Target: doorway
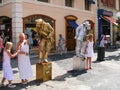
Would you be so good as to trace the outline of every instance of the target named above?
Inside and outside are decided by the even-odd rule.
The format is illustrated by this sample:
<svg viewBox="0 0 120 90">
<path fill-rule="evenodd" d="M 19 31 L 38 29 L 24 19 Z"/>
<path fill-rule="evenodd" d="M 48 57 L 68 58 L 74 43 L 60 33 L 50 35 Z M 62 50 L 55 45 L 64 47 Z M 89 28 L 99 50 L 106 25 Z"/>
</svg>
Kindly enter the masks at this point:
<svg viewBox="0 0 120 90">
<path fill-rule="evenodd" d="M 67 26 L 66 33 L 67 31 L 66 36 L 66 46 L 68 51 L 72 51 L 75 50 L 76 43 L 74 38 L 75 36 L 75 29 L 73 27 L 69 26 Z"/>
<path fill-rule="evenodd" d="M 66 33 L 65 31 L 66 35 L 66 47 L 68 51 L 74 51 L 75 49 L 76 44 L 75 39 L 75 35 L 76 24 L 75 23 L 77 19 L 78 18 L 72 15 L 69 15 L 65 17 L 66 27 Z M 72 21 L 71 25 L 72 23 L 73 25 L 74 23 L 75 27 L 71 26 L 69 22 L 70 21 Z"/>
</svg>

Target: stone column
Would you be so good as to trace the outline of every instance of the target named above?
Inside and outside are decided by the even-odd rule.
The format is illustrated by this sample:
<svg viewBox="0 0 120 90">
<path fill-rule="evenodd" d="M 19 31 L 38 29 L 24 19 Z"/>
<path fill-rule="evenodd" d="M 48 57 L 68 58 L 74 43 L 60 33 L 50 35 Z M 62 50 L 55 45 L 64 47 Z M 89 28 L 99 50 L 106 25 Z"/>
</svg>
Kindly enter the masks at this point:
<svg viewBox="0 0 120 90">
<path fill-rule="evenodd" d="M 116 6 L 115 8 L 118 10 L 119 10 L 119 0 L 116 0 L 116 4 L 115 2 Z"/>
<path fill-rule="evenodd" d="M 16 0 L 12 1 L 12 36 L 13 48 L 15 51 L 17 43 L 19 40 L 19 35 L 22 31 L 23 33 L 23 20 L 22 19 L 23 15 L 22 2 L 21 0 Z"/>
<path fill-rule="evenodd" d="M 110 23 L 110 44 L 113 45 L 113 28 L 114 28 L 112 23 Z"/>
</svg>

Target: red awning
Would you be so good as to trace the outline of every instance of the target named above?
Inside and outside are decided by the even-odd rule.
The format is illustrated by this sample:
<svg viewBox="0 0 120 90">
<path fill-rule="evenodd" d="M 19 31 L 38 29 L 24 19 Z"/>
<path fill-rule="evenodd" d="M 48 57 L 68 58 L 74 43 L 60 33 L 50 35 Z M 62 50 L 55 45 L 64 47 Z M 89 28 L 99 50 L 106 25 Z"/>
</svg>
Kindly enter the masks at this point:
<svg viewBox="0 0 120 90">
<path fill-rule="evenodd" d="M 117 20 L 111 17 L 106 16 L 102 16 L 103 18 L 104 19 L 116 25 L 118 24 L 116 22 Z"/>
</svg>

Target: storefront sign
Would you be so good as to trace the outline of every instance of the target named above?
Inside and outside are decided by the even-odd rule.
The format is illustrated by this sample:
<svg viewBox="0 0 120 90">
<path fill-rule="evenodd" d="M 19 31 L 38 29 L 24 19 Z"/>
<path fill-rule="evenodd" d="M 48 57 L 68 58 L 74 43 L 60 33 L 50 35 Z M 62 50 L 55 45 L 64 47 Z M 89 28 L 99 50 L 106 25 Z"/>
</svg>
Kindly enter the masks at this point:
<svg viewBox="0 0 120 90">
<path fill-rule="evenodd" d="M 113 16 L 113 12 L 104 10 L 103 13 L 103 15 L 108 16 Z"/>
</svg>

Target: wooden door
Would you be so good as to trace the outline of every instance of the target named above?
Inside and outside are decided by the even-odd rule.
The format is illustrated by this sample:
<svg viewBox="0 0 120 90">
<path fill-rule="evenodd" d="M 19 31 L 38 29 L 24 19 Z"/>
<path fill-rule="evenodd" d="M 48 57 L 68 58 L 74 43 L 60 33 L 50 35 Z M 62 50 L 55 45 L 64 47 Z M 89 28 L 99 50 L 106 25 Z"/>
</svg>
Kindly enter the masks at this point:
<svg viewBox="0 0 120 90">
<path fill-rule="evenodd" d="M 75 45 L 76 45 L 74 37 L 75 37 L 75 29 L 73 27 L 69 26 L 67 26 L 66 33 L 66 46 L 68 51 L 74 51 L 75 49 Z"/>
</svg>

